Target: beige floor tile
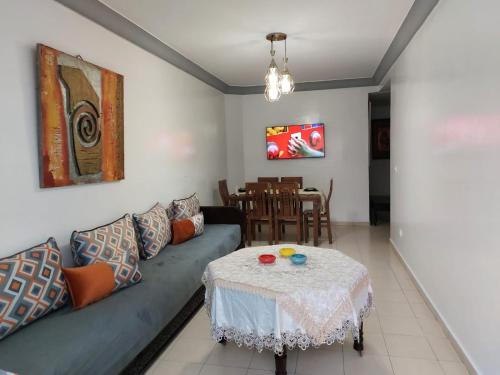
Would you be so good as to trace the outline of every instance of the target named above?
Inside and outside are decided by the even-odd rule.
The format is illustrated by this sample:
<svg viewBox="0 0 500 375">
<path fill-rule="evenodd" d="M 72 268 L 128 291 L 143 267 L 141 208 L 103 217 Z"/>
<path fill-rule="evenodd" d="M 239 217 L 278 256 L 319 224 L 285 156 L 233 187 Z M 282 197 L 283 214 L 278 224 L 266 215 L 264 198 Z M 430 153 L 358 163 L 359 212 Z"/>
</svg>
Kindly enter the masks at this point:
<svg viewBox="0 0 500 375">
<path fill-rule="evenodd" d="M 211 365 L 215 365 L 233 367 L 237 367 L 248 368 L 252 359 L 253 351 L 245 347 L 239 347 L 232 343 L 228 343 L 225 345 L 217 344 L 212 351 L 205 364 Z"/>
<path fill-rule="evenodd" d="M 403 277 L 398 279 L 400 285 L 403 290 L 417 291 L 417 290 L 414 284 L 409 277 Z"/>
<path fill-rule="evenodd" d="M 425 303 L 411 303 L 410 305 L 416 317 L 419 318 L 435 319 L 434 315 Z"/>
<path fill-rule="evenodd" d="M 422 337 L 399 335 L 384 335 L 388 351 L 390 356 L 399 357 L 423 359 L 437 359 L 425 337 Z"/>
<path fill-rule="evenodd" d="M 460 362 L 443 361 L 439 361 L 440 364 L 445 374 L 446 375 L 469 375 L 469 374 L 465 366 Z"/>
<path fill-rule="evenodd" d="M 364 346 L 363 355 L 368 355 L 387 356 L 388 354 L 383 335 L 379 333 L 365 332 L 363 342 Z M 346 355 L 350 353 L 360 355 L 353 348 L 353 341 L 351 337 L 345 341 L 343 350 Z"/>
<path fill-rule="evenodd" d="M 345 375 L 393 375 L 393 372 L 389 357 L 385 356 L 380 356 L 368 355 L 364 354 L 361 358 L 358 353 L 344 353 L 344 367 Z"/>
<path fill-rule="evenodd" d="M 407 302 L 407 299 L 405 295 L 402 290 L 401 290 L 395 289 L 397 290 L 378 290 L 374 297 L 375 301 L 376 301 L 377 305 L 381 302 Z"/>
<path fill-rule="evenodd" d="M 263 352 L 259 353 L 256 351 L 253 352 L 253 356 L 249 365 L 250 369 L 262 370 L 273 371 L 275 370 L 275 364 L 274 353 L 268 350 L 264 350 Z M 292 374 L 295 372 L 296 362 L 297 362 L 298 350 L 294 350 L 287 353 L 287 371 Z"/>
<path fill-rule="evenodd" d="M 273 371 L 260 370 L 252 369 L 248 369 L 247 374 L 245 375 L 275 375 L 274 369 Z M 289 372 L 289 374 L 293 374 L 295 372 Z"/>
<path fill-rule="evenodd" d="M 182 362 L 164 361 L 160 361 L 154 368 L 152 375 L 198 375 L 203 365 L 199 364 Z"/>
<path fill-rule="evenodd" d="M 389 316 L 380 316 L 380 322 L 383 334 L 397 334 L 417 336 L 423 336 L 423 333 L 420 327 L 416 318 L 405 318 Z"/>
<path fill-rule="evenodd" d="M 445 338 L 446 336 L 439 322 L 433 319 L 423 318 L 417 318 L 417 320 L 421 328 L 424 335 L 425 336 L 429 336 L 440 337 Z"/>
<path fill-rule="evenodd" d="M 377 310 L 372 310 L 367 318 L 364 319 L 363 324 L 363 329 L 365 333 L 372 332 L 378 333 L 382 332 L 380 324 L 378 315 L 376 311 Z"/>
<path fill-rule="evenodd" d="M 171 350 L 167 351 L 166 356 L 163 358 L 168 361 L 175 361 L 193 363 L 205 363 L 212 351 L 215 345 L 216 345 L 214 341 L 210 339 L 200 339 L 184 338 L 180 337 L 172 346 Z"/>
<path fill-rule="evenodd" d="M 432 349 L 439 360 L 448 361 L 460 361 L 459 357 L 451 344 L 447 338 L 438 337 L 430 337 L 426 337 Z"/>
<path fill-rule="evenodd" d="M 195 338 L 212 339 L 210 327 L 209 319 L 203 307 L 193 318 L 186 326 L 181 333 L 179 337 L 188 338 Z"/>
<path fill-rule="evenodd" d="M 201 370 L 200 375 L 246 375 L 247 371 L 247 368 L 227 367 L 211 365 L 204 365 Z"/>
<path fill-rule="evenodd" d="M 392 357 L 390 358 L 395 375 L 444 375 L 444 373 L 440 366 L 438 362 L 434 360 L 419 359 L 403 358 L 396 358 Z"/>
<path fill-rule="evenodd" d="M 399 302 L 381 301 L 377 301 L 377 311 L 380 316 L 389 316 L 407 318 L 416 318 L 412 310 L 407 302 Z"/>
<path fill-rule="evenodd" d="M 408 301 L 408 302 L 413 303 L 425 303 L 423 298 L 417 290 L 404 290 L 404 294 L 405 294 Z"/>
<path fill-rule="evenodd" d="M 309 350 L 299 352 L 298 357 L 296 370 L 296 374 L 305 375 L 344 375 L 343 366 L 343 356 L 341 352 L 318 349 L 307 349 Z"/>
</svg>

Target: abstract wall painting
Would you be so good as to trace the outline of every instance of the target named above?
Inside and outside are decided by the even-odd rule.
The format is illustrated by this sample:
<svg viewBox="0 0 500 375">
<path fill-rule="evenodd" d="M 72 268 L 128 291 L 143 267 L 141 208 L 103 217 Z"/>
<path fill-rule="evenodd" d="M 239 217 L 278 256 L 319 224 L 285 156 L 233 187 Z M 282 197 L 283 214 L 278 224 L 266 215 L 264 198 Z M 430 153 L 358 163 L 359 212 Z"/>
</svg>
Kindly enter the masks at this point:
<svg viewBox="0 0 500 375">
<path fill-rule="evenodd" d="M 122 180 L 124 176 L 124 155 L 123 76 L 108 70 L 84 61 L 79 57 L 74 57 L 49 47 L 39 44 L 38 49 L 39 96 L 40 104 L 40 127 L 39 131 L 40 183 L 42 188 Z"/>
</svg>

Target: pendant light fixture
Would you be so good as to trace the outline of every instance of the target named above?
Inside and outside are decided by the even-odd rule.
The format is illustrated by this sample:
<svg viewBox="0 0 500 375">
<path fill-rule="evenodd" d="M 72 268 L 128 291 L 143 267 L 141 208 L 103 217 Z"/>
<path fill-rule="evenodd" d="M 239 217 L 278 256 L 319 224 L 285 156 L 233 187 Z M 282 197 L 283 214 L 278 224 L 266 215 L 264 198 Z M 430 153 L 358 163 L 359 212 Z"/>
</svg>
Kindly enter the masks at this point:
<svg viewBox="0 0 500 375">
<path fill-rule="evenodd" d="M 267 101 L 272 102 L 278 101 L 282 94 L 289 94 L 293 92 L 294 88 L 294 81 L 287 67 L 288 59 L 286 53 L 286 42 L 287 36 L 285 33 L 278 32 L 274 33 L 271 33 L 266 36 L 266 39 L 271 42 L 271 48 L 270 52 L 271 56 L 271 62 L 268 68 L 265 78 L 266 87 L 265 90 L 265 97 Z M 282 73 L 280 71 L 274 59 L 275 54 L 274 43 L 278 41 L 285 41 L 285 46 L 284 69 Z"/>
<path fill-rule="evenodd" d="M 286 38 L 285 39 L 285 55 L 283 60 L 284 62 L 284 68 L 282 74 L 281 72 L 281 76 L 280 85 L 281 93 L 285 95 L 293 92 L 295 87 L 293 78 L 288 69 L 288 59 L 287 55 Z"/>
</svg>

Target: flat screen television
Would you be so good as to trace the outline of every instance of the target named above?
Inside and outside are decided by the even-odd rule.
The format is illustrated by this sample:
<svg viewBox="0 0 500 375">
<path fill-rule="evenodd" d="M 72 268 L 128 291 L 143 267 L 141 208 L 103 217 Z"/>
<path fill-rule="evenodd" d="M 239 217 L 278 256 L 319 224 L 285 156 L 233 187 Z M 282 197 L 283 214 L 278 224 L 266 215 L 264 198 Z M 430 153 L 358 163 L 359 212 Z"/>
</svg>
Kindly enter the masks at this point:
<svg viewBox="0 0 500 375">
<path fill-rule="evenodd" d="M 266 140 L 267 160 L 291 159 L 314 158 L 325 158 L 324 123 L 315 123 L 313 124 L 305 124 L 274 126 L 266 128 Z"/>
</svg>

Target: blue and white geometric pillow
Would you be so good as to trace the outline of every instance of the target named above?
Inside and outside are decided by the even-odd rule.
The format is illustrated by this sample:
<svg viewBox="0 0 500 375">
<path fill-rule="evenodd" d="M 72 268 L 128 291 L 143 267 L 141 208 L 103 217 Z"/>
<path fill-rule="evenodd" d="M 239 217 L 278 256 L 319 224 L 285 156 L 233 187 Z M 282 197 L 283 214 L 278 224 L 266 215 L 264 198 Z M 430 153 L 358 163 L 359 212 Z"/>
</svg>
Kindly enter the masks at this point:
<svg viewBox="0 0 500 375">
<path fill-rule="evenodd" d="M 172 236 L 172 233 L 169 219 L 168 219 L 166 210 L 158 203 L 147 212 L 143 214 L 134 214 L 133 216 L 139 237 L 139 247 L 141 255 L 144 259 L 150 259 L 157 255 L 171 240 Z"/>
<path fill-rule="evenodd" d="M 68 294 L 62 269 L 62 256 L 55 240 L 51 237 L 47 242 L 9 257 L 0 260 L 0 340 L 20 328 L 65 305 L 68 299 Z"/>
<path fill-rule="evenodd" d="M 115 274 L 115 290 L 132 285 L 140 281 L 142 277 L 138 267 L 138 263 L 139 257 L 135 231 L 131 217 L 128 214 L 112 223 L 92 230 L 79 232 L 75 230 L 71 237 L 71 247 L 76 265 L 82 266 L 102 262 L 108 263 L 112 267 Z"/>
<path fill-rule="evenodd" d="M 200 212 L 200 203 L 198 197 L 195 192 L 193 195 L 187 198 L 182 199 L 173 201 L 174 209 L 174 220 L 183 220 L 192 217 Z"/>
</svg>

